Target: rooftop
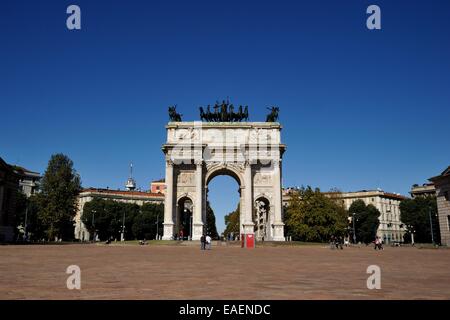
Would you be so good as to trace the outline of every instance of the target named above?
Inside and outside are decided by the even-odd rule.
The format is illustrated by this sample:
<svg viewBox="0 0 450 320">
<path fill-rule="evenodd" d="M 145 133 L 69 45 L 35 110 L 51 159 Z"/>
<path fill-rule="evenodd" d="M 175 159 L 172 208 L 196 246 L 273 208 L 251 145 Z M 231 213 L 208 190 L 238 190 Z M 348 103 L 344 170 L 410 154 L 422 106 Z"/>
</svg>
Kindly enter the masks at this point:
<svg viewBox="0 0 450 320">
<path fill-rule="evenodd" d="M 95 188 L 86 188 L 81 191 L 81 194 L 85 193 L 102 194 L 108 195 L 129 196 L 143 197 L 152 198 L 163 198 L 162 194 L 160 193 L 155 193 L 139 191 L 114 190 L 109 189 Z"/>
</svg>

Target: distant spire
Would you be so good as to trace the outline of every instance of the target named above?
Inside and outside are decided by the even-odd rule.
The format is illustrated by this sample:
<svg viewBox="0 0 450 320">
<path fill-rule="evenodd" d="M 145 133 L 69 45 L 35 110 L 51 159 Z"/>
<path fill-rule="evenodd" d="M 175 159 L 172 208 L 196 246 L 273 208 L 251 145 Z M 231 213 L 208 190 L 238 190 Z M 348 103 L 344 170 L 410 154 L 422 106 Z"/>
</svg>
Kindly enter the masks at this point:
<svg viewBox="0 0 450 320">
<path fill-rule="evenodd" d="M 132 191 L 136 189 L 136 183 L 134 179 L 133 178 L 133 165 L 131 162 L 130 167 L 130 175 L 125 186 L 128 191 Z"/>
</svg>

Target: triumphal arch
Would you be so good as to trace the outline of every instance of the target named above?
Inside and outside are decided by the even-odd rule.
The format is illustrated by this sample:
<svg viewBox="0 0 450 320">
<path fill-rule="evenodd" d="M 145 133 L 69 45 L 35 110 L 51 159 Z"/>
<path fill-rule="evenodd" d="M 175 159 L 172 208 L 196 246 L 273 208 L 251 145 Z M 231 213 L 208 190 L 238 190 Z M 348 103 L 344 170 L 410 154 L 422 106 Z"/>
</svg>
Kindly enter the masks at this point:
<svg viewBox="0 0 450 320">
<path fill-rule="evenodd" d="M 238 182 L 240 193 L 240 234 L 254 234 L 257 240 L 284 241 L 284 231 L 282 201 L 282 158 L 286 147 L 281 142 L 281 125 L 277 122 L 278 108 L 273 108 L 266 122 L 248 122 L 248 109 L 241 107 L 235 113 L 233 106 L 225 102 L 221 105 L 215 104 L 215 112 L 211 112 L 209 105 L 206 113 L 201 107 L 201 117 L 203 121 L 183 122 L 173 106 L 169 111 L 171 120 L 166 127 L 167 131 L 167 141 L 162 148 L 165 155 L 166 171 L 166 190 L 163 240 L 172 240 L 181 232 L 188 233 L 193 240 L 199 240 L 202 234 L 206 233 L 206 215 L 209 182 L 218 175 L 229 175 Z"/>
</svg>

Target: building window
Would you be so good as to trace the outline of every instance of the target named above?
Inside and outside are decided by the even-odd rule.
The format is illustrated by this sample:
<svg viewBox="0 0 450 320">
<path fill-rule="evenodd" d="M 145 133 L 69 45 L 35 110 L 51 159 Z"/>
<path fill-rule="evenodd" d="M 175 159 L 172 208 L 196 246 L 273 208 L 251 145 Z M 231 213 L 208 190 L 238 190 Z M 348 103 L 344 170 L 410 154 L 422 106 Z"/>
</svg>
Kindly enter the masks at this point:
<svg viewBox="0 0 450 320">
<path fill-rule="evenodd" d="M 446 201 L 449 201 L 450 200 L 449 197 L 449 192 L 447 191 L 444 192 L 444 197 Z"/>
<path fill-rule="evenodd" d="M 450 215 L 448 215 L 447 218 L 448 222 L 447 220 L 448 225 L 448 229 L 450 232 Z"/>
</svg>

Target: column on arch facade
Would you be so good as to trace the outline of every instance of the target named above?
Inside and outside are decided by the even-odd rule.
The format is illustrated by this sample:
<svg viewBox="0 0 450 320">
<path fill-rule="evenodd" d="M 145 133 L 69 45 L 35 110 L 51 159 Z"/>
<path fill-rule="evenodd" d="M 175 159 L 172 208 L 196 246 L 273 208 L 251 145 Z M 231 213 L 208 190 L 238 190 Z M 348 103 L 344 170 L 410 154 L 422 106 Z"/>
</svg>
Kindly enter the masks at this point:
<svg viewBox="0 0 450 320">
<path fill-rule="evenodd" d="M 196 184 L 195 186 L 196 194 L 194 206 L 193 227 L 193 231 L 192 240 L 200 240 L 201 237 L 204 231 L 204 226 L 207 221 L 203 221 L 203 195 L 204 191 L 203 184 L 203 160 L 199 160 L 195 162 L 196 168 L 196 172 L 195 177 Z"/>
<path fill-rule="evenodd" d="M 174 187 L 173 183 L 174 173 L 174 163 L 169 159 L 166 163 L 166 192 L 165 197 L 164 220 L 164 229 L 163 240 L 173 240 L 174 232 L 173 210 L 174 198 Z"/>
<path fill-rule="evenodd" d="M 254 234 L 253 210 L 253 192 L 252 188 L 253 184 L 252 179 L 252 170 L 250 161 L 246 161 L 245 165 L 244 174 L 244 182 L 245 186 L 244 191 L 244 195 L 243 218 L 241 215 L 241 221 L 243 232 L 246 234 Z"/>
<path fill-rule="evenodd" d="M 274 183 L 273 187 L 274 211 L 274 216 L 275 220 L 273 226 L 273 241 L 285 241 L 284 232 L 283 214 L 282 209 L 283 211 L 282 204 L 282 197 L 281 174 L 281 160 L 277 159 L 278 160 L 273 161 L 273 169 Z"/>
</svg>

